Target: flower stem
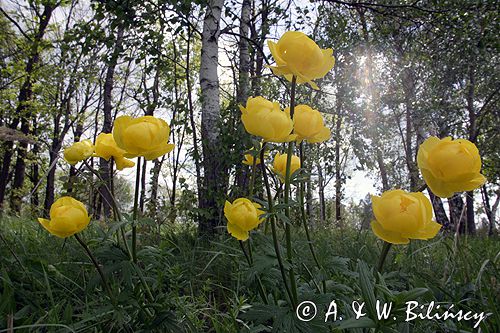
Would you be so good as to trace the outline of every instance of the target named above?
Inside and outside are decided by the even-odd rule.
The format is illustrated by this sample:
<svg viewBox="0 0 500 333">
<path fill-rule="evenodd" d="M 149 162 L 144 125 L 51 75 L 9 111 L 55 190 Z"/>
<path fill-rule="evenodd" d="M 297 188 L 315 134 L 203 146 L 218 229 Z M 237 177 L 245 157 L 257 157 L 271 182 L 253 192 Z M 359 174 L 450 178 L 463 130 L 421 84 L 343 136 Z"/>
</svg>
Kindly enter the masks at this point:
<svg viewBox="0 0 500 333">
<path fill-rule="evenodd" d="M 256 163 L 257 157 L 254 157 L 251 169 L 251 176 L 249 190 L 249 197 L 252 198 L 254 193 L 254 188 L 256 173 Z"/>
<path fill-rule="evenodd" d="M 137 159 L 136 179 L 134 199 L 133 214 L 132 237 L 132 259 L 134 263 L 137 263 L 137 225 L 138 205 L 139 193 L 141 170 L 141 158 L 140 155 Z"/>
<path fill-rule="evenodd" d="M 285 221 L 285 232 L 287 255 L 287 260 L 290 266 L 289 273 L 290 281 L 292 292 L 294 299 L 294 303 L 297 303 L 297 291 L 296 287 L 295 274 L 293 269 L 292 260 L 291 228 L 289 221 Z M 289 220 L 290 216 L 289 198 L 290 196 L 290 184 L 291 162 L 294 146 L 294 142 L 292 141 L 288 143 L 286 167 L 285 178 L 284 201 L 285 209 L 285 215 Z M 296 76 L 293 76 L 291 84 L 290 107 L 290 116 L 293 121 L 293 119 L 295 104 Z"/>
<path fill-rule="evenodd" d="M 92 166 L 88 164 L 87 160 L 84 160 L 84 163 L 89 170 L 95 175 L 96 175 L 99 180 L 105 187 L 108 192 L 109 193 L 112 200 L 111 205 L 113 209 L 114 215 L 117 220 L 117 221 L 121 222 L 121 215 L 116 199 L 109 188 L 100 175 Z M 132 253 L 129 247 L 125 234 L 124 228 L 122 225 L 120 228 L 120 233 L 124 243 L 125 248 L 130 258 L 131 260 L 132 258 Z"/>
<path fill-rule="evenodd" d="M 301 181 L 299 186 L 300 192 L 300 205 L 301 215 L 303 222 L 305 232 L 311 254 L 319 270 L 322 270 L 322 266 L 320 264 L 315 252 L 313 244 L 311 240 L 309 230 L 308 223 L 304 206 L 304 182 Z M 301 167 L 305 166 L 304 165 L 303 142 L 303 140 L 299 146 L 299 151 Z M 326 293 L 326 282 L 323 278 L 322 284 L 323 288 L 323 292 Z"/>
<path fill-rule="evenodd" d="M 247 254 L 247 253 L 244 246 L 243 241 L 240 240 L 239 243 L 242 250 L 249 266 L 250 267 L 254 266 L 253 265 L 253 261 L 251 255 L 251 249 L 250 242 L 248 245 L 250 254 Z M 259 288 L 259 292 L 260 296 L 265 304 L 268 304 L 268 302 L 264 288 L 261 280 L 259 276 L 256 276 L 257 283 Z"/>
<path fill-rule="evenodd" d="M 84 249 L 86 253 L 91 260 L 101 278 L 103 285 L 107 292 L 114 305 L 115 302 L 114 297 L 110 287 L 106 278 L 94 255 L 92 253 L 85 242 L 80 238 L 78 234 L 73 234 L 76 239 Z"/>
<path fill-rule="evenodd" d="M 279 244 L 274 216 L 268 218 L 271 224 L 273 243 L 279 266 L 285 288 L 293 308 L 296 308 L 296 303 L 293 297 L 287 282 L 287 279 L 284 267 Z M 260 154 L 261 158 L 261 168 L 262 172 L 267 195 L 269 213 L 273 213 L 274 209 L 273 204 L 273 199 L 270 188 L 265 165 L 264 158 L 265 147 L 265 143 L 264 143 Z"/>
<path fill-rule="evenodd" d="M 385 241 L 384 242 L 383 247 L 380 255 L 378 264 L 377 269 L 377 270 L 380 274 L 382 271 L 385 260 L 392 245 L 392 244 Z"/>
</svg>

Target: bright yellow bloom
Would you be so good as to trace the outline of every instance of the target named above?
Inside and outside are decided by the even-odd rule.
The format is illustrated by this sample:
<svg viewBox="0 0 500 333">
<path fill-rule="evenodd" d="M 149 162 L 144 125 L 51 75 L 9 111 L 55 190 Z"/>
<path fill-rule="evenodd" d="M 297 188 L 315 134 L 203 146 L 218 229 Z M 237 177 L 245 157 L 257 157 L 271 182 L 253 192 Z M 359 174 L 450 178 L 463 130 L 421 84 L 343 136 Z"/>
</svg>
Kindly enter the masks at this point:
<svg viewBox="0 0 500 333">
<path fill-rule="evenodd" d="M 259 224 L 263 222 L 263 218 L 259 217 L 266 212 L 261 210 L 261 205 L 244 198 L 238 198 L 231 203 L 226 200 L 224 207 L 224 215 L 228 221 L 227 228 L 228 232 L 234 237 L 239 240 L 244 241 L 248 239 L 250 231 L 258 227 Z"/>
<path fill-rule="evenodd" d="M 239 106 L 242 113 L 241 119 L 247 132 L 253 135 L 261 137 L 267 142 L 286 142 L 293 141 L 297 136 L 291 134 L 293 127 L 293 122 L 289 115 L 288 115 L 280 109 L 279 103 L 275 102 L 271 102 L 260 96 L 257 97 L 249 97 L 245 106 L 247 107 Z"/>
<path fill-rule="evenodd" d="M 372 208 L 376 219 L 371 222 L 372 229 L 376 236 L 387 242 L 394 244 L 405 244 L 409 243 L 409 239 L 430 239 L 436 236 L 442 226 L 432 220 L 432 206 L 430 200 L 424 196 L 422 192 L 407 192 L 399 189 L 384 192 L 381 196 L 372 196 Z"/>
<path fill-rule="evenodd" d="M 253 155 L 249 154 L 245 154 L 244 156 L 245 160 L 242 161 L 242 163 L 250 166 L 253 166 L 254 159 Z M 255 165 L 259 165 L 261 161 L 260 158 L 256 158 L 256 160 Z"/>
<path fill-rule="evenodd" d="M 116 119 L 114 123 L 113 136 L 117 146 L 126 151 L 124 156 L 130 158 L 139 156 L 143 156 L 147 160 L 153 160 L 168 153 L 173 150 L 174 145 L 168 143 L 168 139 L 170 132 L 170 127 L 164 120 L 151 116 L 145 116 L 134 118 L 127 116 L 121 116 Z"/>
<path fill-rule="evenodd" d="M 94 154 L 94 146 L 91 141 L 92 140 L 86 139 L 88 140 L 83 140 L 75 143 L 68 147 L 64 151 L 64 158 L 69 164 L 73 165 L 90 157 Z"/>
<path fill-rule="evenodd" d="M 104 159 L 108 160 L 113 157 L 116 164 L 117 169 L 120 170 L 132 167 L 136 164 L 134 162 L 128 159 L 124 158 L 125 150 L 118 147 L 111 133 L 101 133 L 96 137 L 95 148 L 95 155 Z"/>
<path fill-rule="evenodd" d="M 486 182 L 486 178 L 480 173 L 481 167 L 481 158 L 478 150 L 476 146 L 468 140 L 462 139 L 453 140 L 449 137 L 442 139 L 435 137 L 430 137 L 421 144 L 417 156 L 417 160 L 418 166 L 426 183 L 434 194 L 440 197 L 445 198 L 451 197 L 455 192 L 471 191 L 480 187 Z"/>
<path fill-rule="evenodd" d="M 318 45 L 306 35 L 302 32 L 288 31 L 281 37 L 277 43 L 268 40 L 268 46 L 277 65 L 271 68 L 274 74 L 279 76 L 283 75 L 288 81 L 292 82 L 292 76 L 297 76 L 297 83 L 309 83 L 314 89 L 318 89 L 317 85 L 312 81 L 316 79 L 322 78 L 331 70 L 335 63 L 332 49 L 320 49 Z"/>
<path fill-rule="evenodd" d="M 294 134 L 297 134 L 297 141 L 299 142 L 305 140 L 311 143 L 317 143 L 325 141 L 331 137 L 331 133 L 330 129 L 324 126 L 323 118 L 320 112 L 307 105 L 297 105 L 294 109 L 294 113 L 293 117 L 294 123 Z M 286 108 L 285 112 L 290 115 L 290 108 Z"/>
<path fill-rule="evenodd" d="M 50 220 L 39 218 L 37 219 L 43 227 L 52 234 L 61 238 L 65 238 L 73 235 L 81 231 L 87 227 L 90 221 L 87 211 L 83 203 L 71 197 L 66 196 L 60 198 L 53 203 L 50 209 Z"/>
<path fill-rule="evenodd" d="M 286 173 L 287 156 L 289 155 L 285 154 L 281 154 L 278 152 L 275 156 L 273 163 L 273 170 L 279 177 L 282 181 L 284 181 Z M 291 175 L 301 167 L 300 159 L 297 155 L 292 155 L 291 160 L 290 171 L 290 175 Z"/>
</svg>

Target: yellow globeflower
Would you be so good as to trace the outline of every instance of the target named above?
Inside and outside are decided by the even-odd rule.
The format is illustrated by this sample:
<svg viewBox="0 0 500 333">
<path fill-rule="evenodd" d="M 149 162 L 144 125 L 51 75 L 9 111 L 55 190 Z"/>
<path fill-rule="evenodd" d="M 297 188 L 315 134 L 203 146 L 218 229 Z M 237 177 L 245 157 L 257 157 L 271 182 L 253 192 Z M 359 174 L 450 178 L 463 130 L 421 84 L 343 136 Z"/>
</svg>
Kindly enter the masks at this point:
<svg viewBox="0 0 500 333">
<path fill-rule="evenodd" d="M 249 236 L 249 232 L 257 227 L 263 220 L 260 216 L 265 213 L 261 209 L 261 205 L 244 198 L 238 198 L 231 203 L 227 201 L 225 203 L 224 210 L 224 214 L 227 220 L 228 220 L 227 229 L 230 234 L 237 239 L 243 241 L 247 240 Z"/>
<path fill-rule="evenodd" d="M 311 143 L 319 143 L 328 140 L 331 136 L 331 132 L 329 128 L 324 126 L 323 118 L 320 112 L 307 105 L 297 105 L 294 109 L 294 134 L 297 134 L 297 141 L 299 142 L 305 140 Z M 290 108 L 286 108 L 285 112 L 290 115 Z"/>
<path fill-rule="evenodd" d="M 50 220 L 38 218 L 38 220 L 44 228 L 52 234 L 61 238 L 65 238 L 73 235 L 81 231 L 87 227 L 90 221 L 87 211 L 83 203 L 71 197 L 65 196 L 67 197 L 62 197 L 53 203 L 50 209 Z"/>
<path fill-rule="evenodd" d="M 442 226 L 432 220 L 432 206 L 430 200 L 424 196 L 422 192 L 407 192 L 399 189 L 384 192 L 381 196 L 372 196 L 372 207 L 375 217 L 371 224 L 372 229 L 376 236 L 387 242 L 394 244 L 405 244 L 409 243 L 409 239 L 429 239 L 435 237 Z"/>
<path fill-rule="evenodd" d="M 417 156 L 417 160 L 418 166 L 426 183 L 434 194 L 440 197 L 445 198 L 451 197 L 455 192 L 471 191 L 480 187 L 486 182 L 486 178 L 480 173 L 481 167 L 481 159 L 477 147 L 469 141 L 464 139 L 453 140 L 449 137 L 442 139 L 435 137 L 430 137 L 421 144 Z"/>
<path fill-rule="evenodd" d="M 64 151 L 64 158 L 69 164 L 74 165 L 79 162 L 84 160 L 92 156 L 94 152 L 94 146 L 91 141 L 87 139 L 88 140 L 83 140 L 75 143 L 68 147 Z"/>
<path fill-rule="evenodd" d="M 249 97 L 246 104 L 246 108 L 240 105 L 240 109 L 242 113 L 241 119 L 247 132 L 253 135 L 261 137 L 267 142 L 286 142 L 293 141 L 297 136 L 291 134 L 293 127 L 293 122 L 289 115 L 282 111 L 278 103 L 277 102 L 273 103 L 260 96 L 257 97 Z"/>
<path fill-rule="evenodd" d="M 124 158 L 125 150 L 118 147 L 111 133 L 101 133 L 96 137 L 95 148 L 95 155 L 104 159 L 108 160 L 113 157 L 116 164 L 117 169 L 120 170 L 132 167 L 136 164 L 134 162 L 128 159 Z"/>
<path fill-rule="evenodd" d="M 287 156 L 289 156 L 287 154 L 283 154 L 277 153 L 275 156 L 273 163 L 273 170 L 279 177 L 282 181 L 284 181 L 286 173 Z M 292 155 L 291 160 L 290 171 L 290 175 L 291 175 L 301 167 L 300 159 L 297 155 Z"/>
<path fill-rule="evenodd" d="M 312 81 L 323 77 L 331 70 L 335 63 L 332 49 L 320 49 L 315 42 L 302 32 L 288 31 L 281 37 L 277 43 L 268 40 L 268 46 L 277 65 L 271 68 L 274 74 L 279 76 L 283 75 L 288 81 L 292 81 L 292 76 L 297 76 L 297 83 L 309 83 L 314 89 L 318 89 L 317 85 Z"/>
<path fill-rule="evenodd" d="M 121 116 L 116 119 L 114 123 L 113 136 L 118 146 L 127 152 L 123 155 L 128 158 L 142 156 L 147 160 L 153 160 L 173 150 L 174 145 L 168 143 L 168 139 L 170 132 L 170 127 L 164 120 L 151 116 L 145 116 L 134 118 L 127 116 Z"/>
</svg>

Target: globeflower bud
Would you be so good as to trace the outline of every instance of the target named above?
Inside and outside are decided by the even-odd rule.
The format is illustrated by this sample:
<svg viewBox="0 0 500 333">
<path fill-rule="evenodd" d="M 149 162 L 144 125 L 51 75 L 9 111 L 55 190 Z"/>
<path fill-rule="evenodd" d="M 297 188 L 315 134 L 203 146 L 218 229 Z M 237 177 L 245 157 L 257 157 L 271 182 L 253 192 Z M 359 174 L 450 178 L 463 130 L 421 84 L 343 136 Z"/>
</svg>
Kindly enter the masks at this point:
<svg viewBox="0 0 500 333">
<path fill-rule="evenodd" d="M 71 197 L 66 196 L 60 198 L 53 203 L 50 209 L 50 220 L 39 218 L 37 219 L 43 227 L 52 234 L 61 238 L 65 238 L 73 235 L 81 231 L 87 227 L 90 221 L 87 211 L 83 203 Z"/>
<path fill-rule="evenodd" d="M 131 157 L 143 156 L 147 160 L 153 160 L 173 150 L 174 145 L 168 143 L 168 139 L 170 132 L 170 127 L 164 120 L 150 116 L 145 116 L 134 118 L 127 116 L 120 116 L 114 121 L 113 137 L 118 147 L 126 151 L 124 157 L 133 158 Z"/>
<path fill-rule="evenodd" d="M 111 133 L 101 133 L 96 137 L 95 148 L 95 155 L 104 159 L 109 160 L 112 156 L 115 161 L 117 169 L 120 170 L 126 168 L 132 167 L 136 164 L 132 161 L 124 158 L 125 150 L 118 147 Z"/>
<path fill-rule="evenodd" d="M 463 139 L 453 140 L 449 137 L 442 139 L 433 136 L 424 141 L 420 146 L 418 151 L 417 158 L 418 166 L 426 183 L 434 194 L 440 197 L 445 198 L 451 197 L 455 192 L 471 191 L 480 187 L 486 182 L 486 178 L 480 173 L 481 167 L 481 159 L 477 147 L 470 141 Z"/>
<path fill-rule="evenodd" d="M 442 226 L 432 220 L 432 206 L 430 200 L 420 192 L 407 192 L 399 189 L 384 192 L 381 196 L 372 196 L 372 207 L 375 217 L 371 224 L 372 229 L 376 236 L 387 242 L 394 244 L 405 244 L 409 243 L 409 239 L 430 239 L 436 236 Z"/>
<path fill-rule="evenodd" d="M 330 129 L 324 126 L 323 118 L 320 112 L 307 105 L 297 105 L 294 109 L 294 113 L 293 117 L 294 123 L 294 134 L 297 134 L 297 141 L 307 140 L 310 143 L 317 143 L 325 141 L 331 137 L 331 133 Z M 290 108 L 286 108 L 285 112 L 290 115 Z"/>
<path fill-rule="evenodd" d="M 238 198 L 231 203 L 227 201 L 225 202 L 224 211 L 225 216 L 228 221 L 227 228 L 228 232 L 234 237 L 239 240 L 244 241 L 249 238 L 249 232 L 257 227 L 264 220 L 259 216 L 265 213 L 260 209 L 261 205 L 244 198 Z"/>
<path fill-rule="evenodd" d="M 64 151 L 64 158 L 69 164 L 74 165 L 79 162 L 84 160 L 92 156 L 94 152 L 94 146 L 91 141 L 92 140 L 86 139 L 88 140 L 83 140 L 75 143 L 68 147 Z"/>
<path fill-rule="evenodd" d="M 285 181 L 286 170 L 287 158 L 288 154 L 283 154 L 277 153 L 275 156 L 273 163 L 273 170 L 279 177 L 281 181 Z M 290 171 L 290 175 L 291 175 L 301 167 L 300 159 L 297 155 L 292 155 L 291 160 Z"/>
<path fill-rule="evenodd" d="M 317 44 L 303 33 L 294 31 L 289 31 L 284 33 L 277 43 L 268 40 L 268 46 L 277 65 L 270 67 L 275 75 L 284 76 L 287 80 L 291 82 L 294 75 L 297 79 L 297 83 L 307 83 L 315 89 L 318 89 L 317 85 L 312 81 L 316 79 L 322 78 L 331 70 L 335 63 L 332 49 L 320 49 Z"/>
<path fill-rule="evenodd" d="M 278 103 L 274 103 L 267 100 L 260 96 L 254 98 L 252 97 L 248 98 L 246 108 L 240 105 L 240 109 L 242 113 L 241 119 L 247 132 L 253 135 L 261 137 L 267 142 L 286 142 L 293 141 L 296 137 L 296 135 L 291 134 L 293 127 L 293 122 L 289 115 L 282 111 Z"/>
</svg>

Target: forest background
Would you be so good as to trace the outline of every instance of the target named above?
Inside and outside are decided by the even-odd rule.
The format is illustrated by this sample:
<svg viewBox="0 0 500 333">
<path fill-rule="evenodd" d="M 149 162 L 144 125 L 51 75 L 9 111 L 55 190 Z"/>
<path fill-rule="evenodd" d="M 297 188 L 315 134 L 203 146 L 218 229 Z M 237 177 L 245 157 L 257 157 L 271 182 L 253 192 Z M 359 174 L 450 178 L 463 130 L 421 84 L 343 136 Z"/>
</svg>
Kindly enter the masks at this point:
<svg viewBox="0 0 500 333">
<path fill-rule="evenodd" d="M 416 156 L 420 144 L 429 136 L 464 138 L 476 144 L 482 158 L 482 172 L 488 180 L 480 189 L 442 199 L 429 193 L 437 222 L 443 226 L 436 254 L 442 260 L 454 261 L 462 251 L 475 254 L 456 269 L 458 276 L 444 271 L 442 288 L 456 277 L 462 283 L 454 298 L 487 271 L 486 259 L 498 273 L 498 208 L 500 204 L 500 156 L 499 3 L 495 1 L 354 1 L 224 0 L 196 1 L 108 1 L 2 0 L 0 7 L 0 182 L 2 277 L 2 330 L 15 321 L 28 325 L 65 322 L 73 330 L 108 327 L 113 320 L 124 330 L 140 328 L 141 306 L 119 320 L 112 316 L 90 321 L 90 310 L 105 306 L 99 301 L 55 301 L 53 293 L 49 297 L 50 307 L 42 299 L 51 283 L 69 286 L 71 279 L 89 294 L 98 283 L 76 269 L 54 266 L 54 255 L 64 248 L 59 264 L 78 251 L 76 245 L 45 236 L 35 217 L 47 216 L 56 198 L 68 193 L 85 203 L 93 221 L 87 236 L 100 261 L 121 262 L 112 256 L 108 236 L 132 218 L 117 226 L 104 188 L 109 188 L 124 211 L 132 210 L 135 178 L 140 179 L 139 210 L 143 227 L 138 241 L 165 260 L 171 285 L 162 297 L 183 294 L 186 298 L 169 301 L 160 323 L 197 331 L 231 332 L 244 327 L 277 327 L 281 324 L 239 316 L 257 293 L 248 280 L 249 294 L 240 293 L 238 276 L 248 269 L 238 245 L 225 231 L 223 201 L 247 195 L 252 167 L 240 163 L 254 143 L 243 127 L 239 105 L 244 105 L 248 97 L 261 95 L 287 106 L 291 89 L 284 79 L 277 79 L 267 66 L 274 64 L 266 40 L 277 40 L 286 30 L 303 31 L 323 48 L 332 48 L 337 62 L 328 75 L 318 81 L 319 91 L 302 84 L 297 89 L 298 103 L 307 103 L 321 112 L 333 135 L 327 142 L 303 146 L 306 155 L 305 208 L 313 232 L 324 249 L 323 261 L 335 255 L 333 266 L 351 267 L 346 258 L 353 261 L 380 250 L 368 227 L 372 217 L 370 195 L 394 188 L 418 191 L 424 184 L 417 169 Z M 134 116 L 152 115 L 167 120 L 171 129 L 169 142 L 175 144 L 173 152 L 135 168 L 116 171 L 112 162 L 92 157 L 87 164 L 68 165 L 61 156 L 64 148 L 78 141 L 111 132 L 114 120 L 123 114 Z M 417 254 L 427 263 L 430 248 L 395 251 L 392 264 L 410 261 L 409 272 L 418 267 Z M 488 278 L 489 286 L 475 285 L 496 291 L 480 304 L 498 303 L 499 283 Z M 26 284 L 32 278 L 47 281 L 27 291 Z M 131 268 L 113 268 L 138 280 Z M 265 190 L 258 176 L 255 193 L 262 196 Z M 49 242 L 51 251 L 36 258 Z M 152 278 L 163 266 L 150 269 Z M 180 285 L 185 276 L 190 286 Z M 227 256 L 231 263 L 221 264 Z"/>
</svg>

